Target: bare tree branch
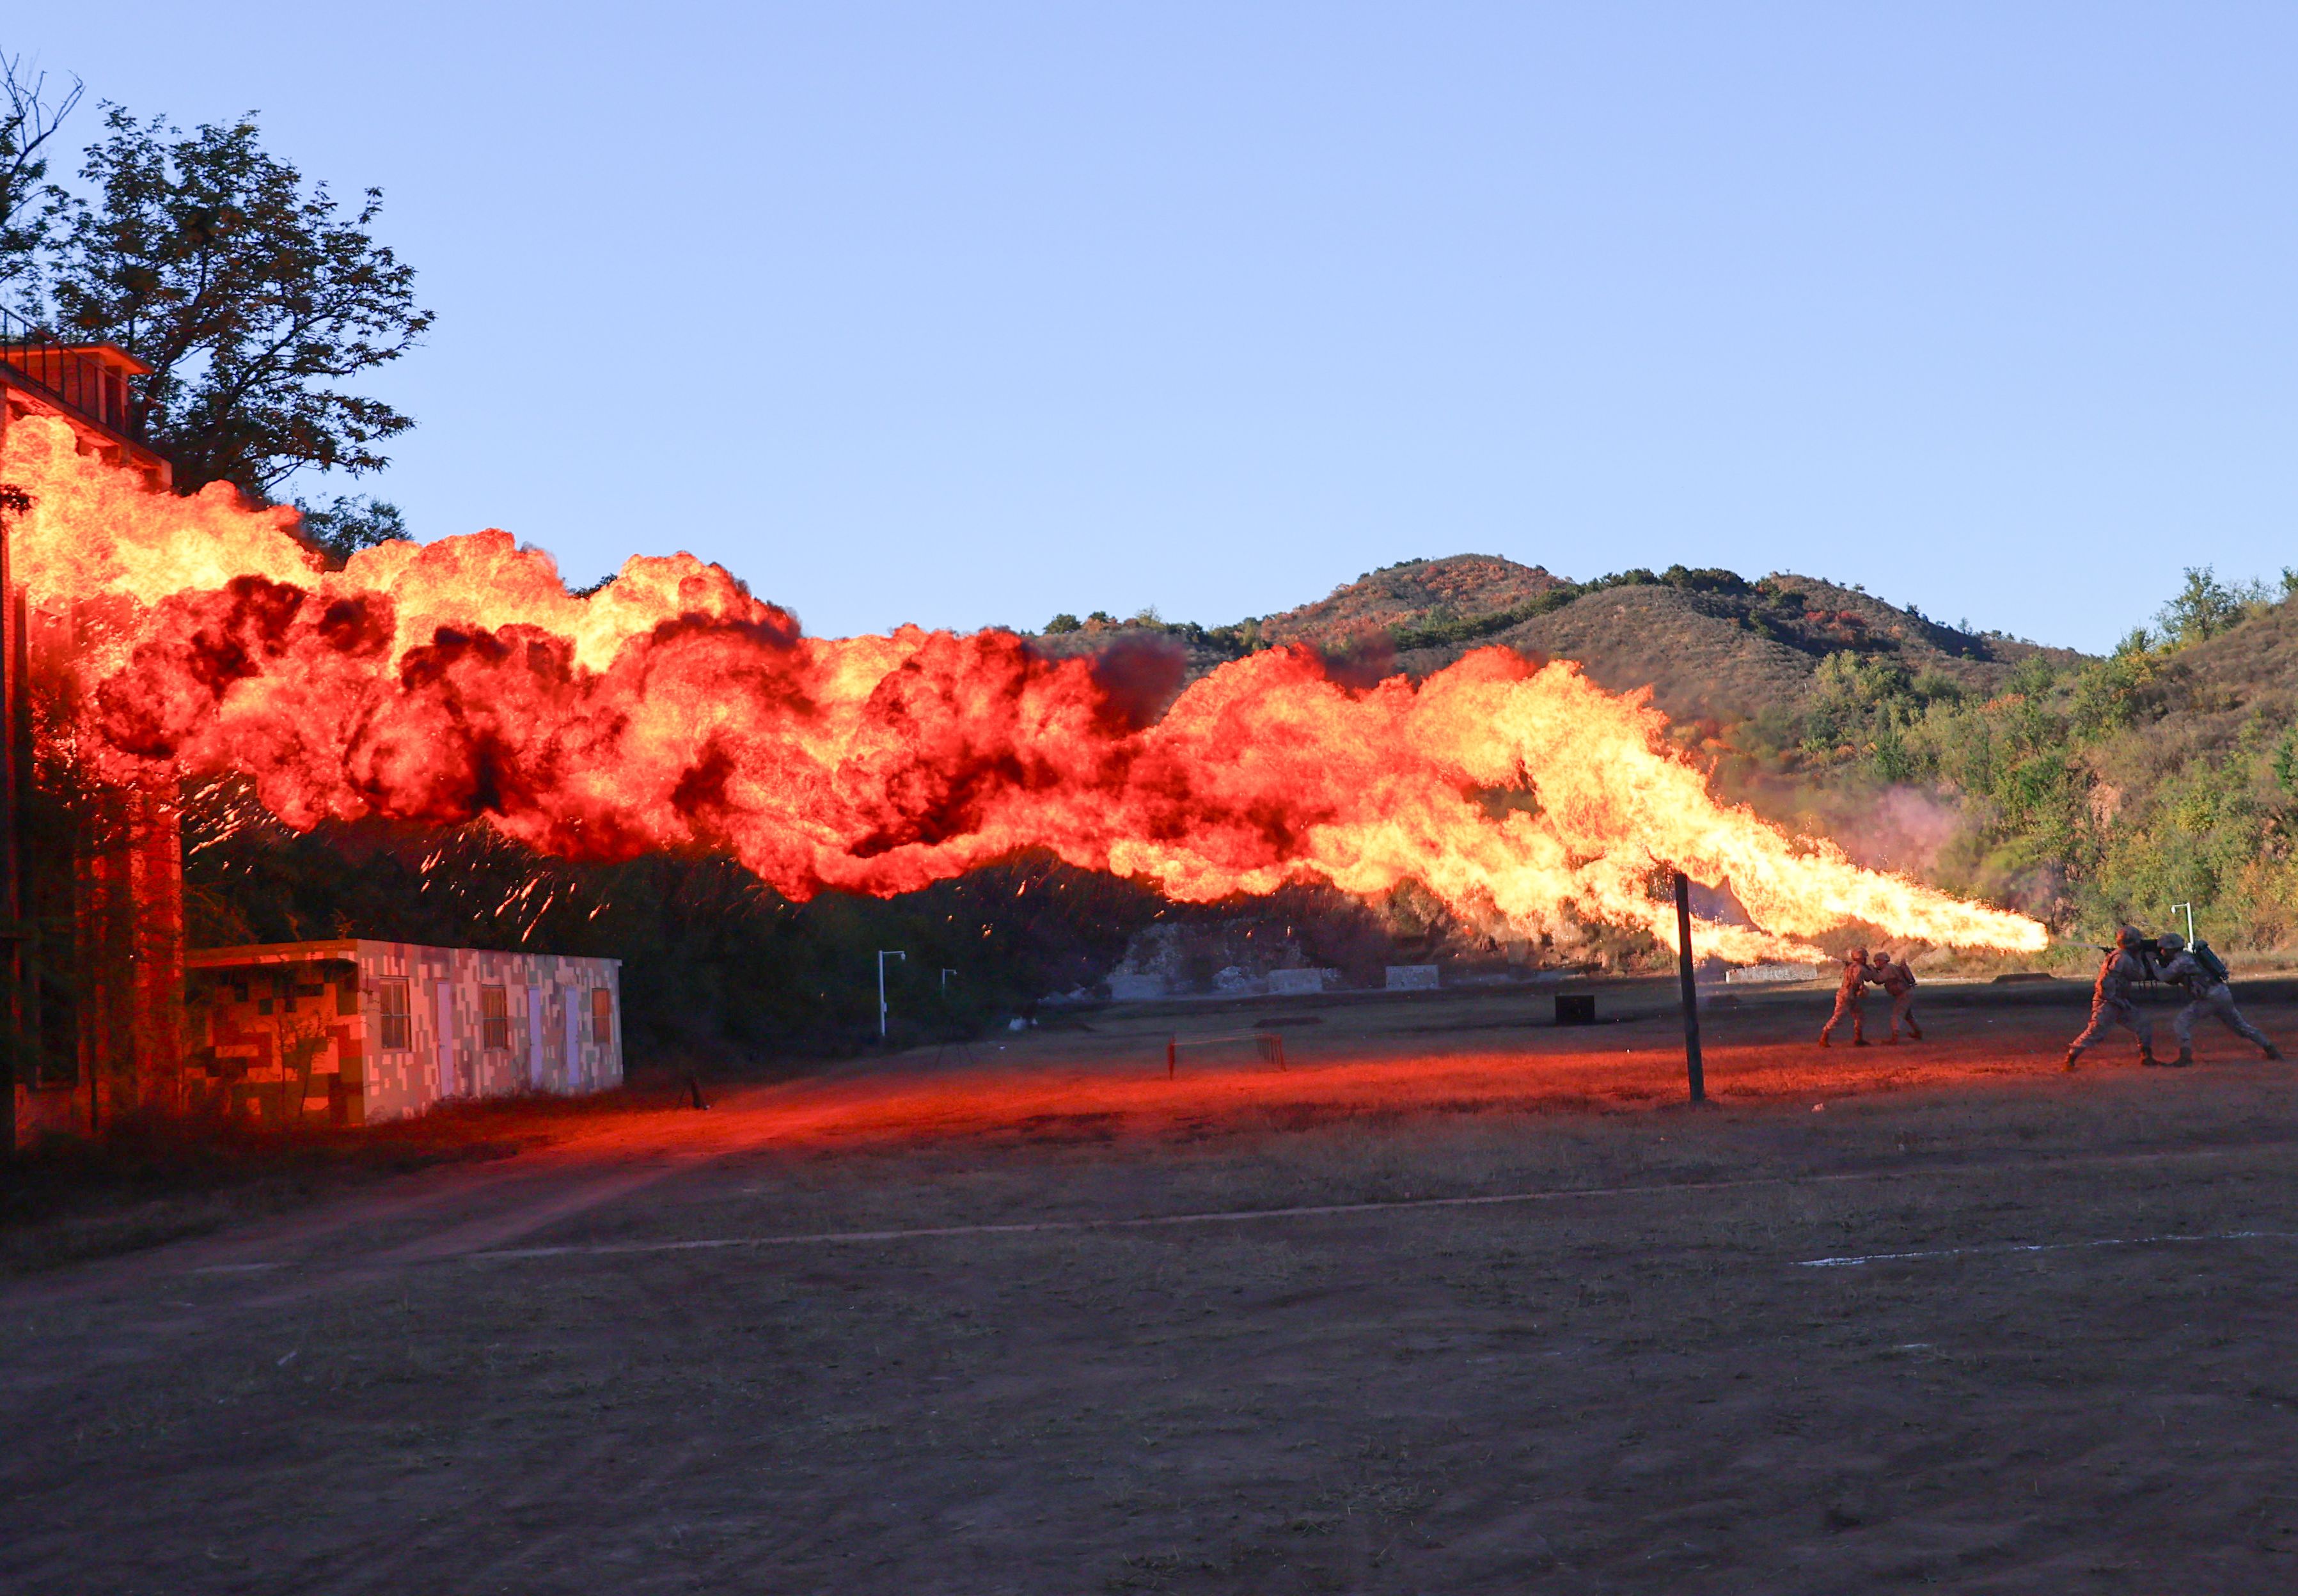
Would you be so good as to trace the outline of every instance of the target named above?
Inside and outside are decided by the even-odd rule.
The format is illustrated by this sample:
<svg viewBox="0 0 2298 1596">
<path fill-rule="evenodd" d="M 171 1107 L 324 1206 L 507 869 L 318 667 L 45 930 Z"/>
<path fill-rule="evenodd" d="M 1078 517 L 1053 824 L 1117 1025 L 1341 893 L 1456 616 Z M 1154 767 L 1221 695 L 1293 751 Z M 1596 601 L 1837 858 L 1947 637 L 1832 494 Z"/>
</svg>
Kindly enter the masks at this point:
<svg viewBox="0 0 2298 1596">
<path fill-rule="evenodd" d="M 84 84 L 75 76 L 70 89 L 52 104 L 45 97 L 46 73 L 28 70 L 21 55 L 0 54 L 0 289 L 29 281 L 37 269 L 38 252 L 47 238 L 47 217 L 40 212 L 27 213 L 30 201 L 40 189 L 48 169 L 44 149 L 83 96 Z"/>
</svg>

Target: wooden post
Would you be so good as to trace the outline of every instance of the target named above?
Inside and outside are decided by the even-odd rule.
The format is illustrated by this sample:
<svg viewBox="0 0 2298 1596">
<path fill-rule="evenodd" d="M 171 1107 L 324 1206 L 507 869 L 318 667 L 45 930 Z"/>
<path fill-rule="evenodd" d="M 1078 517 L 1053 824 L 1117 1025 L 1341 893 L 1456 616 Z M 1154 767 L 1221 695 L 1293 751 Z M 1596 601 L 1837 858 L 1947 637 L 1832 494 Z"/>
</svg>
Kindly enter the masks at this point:
<svg viewBox="0 0 2298 1596">
<path fill-rule="evenodd" d="M 1174 1079 L 1177 1065 L 1177 1038 L 1170 1038 L 1167 1049 L 1169 1081 Z"/>
<path fill-rule="evenodd" d="M 1694 957 L 1691 943 L 1689 881 L 1681 870 L 1674 872 L 1674 884 L 1679 936 L 1679 965 L 1690 1101 L 1696 1103 L 1705 1102 L 1704 1071 L 1698 1014 Z"/>
</svg>

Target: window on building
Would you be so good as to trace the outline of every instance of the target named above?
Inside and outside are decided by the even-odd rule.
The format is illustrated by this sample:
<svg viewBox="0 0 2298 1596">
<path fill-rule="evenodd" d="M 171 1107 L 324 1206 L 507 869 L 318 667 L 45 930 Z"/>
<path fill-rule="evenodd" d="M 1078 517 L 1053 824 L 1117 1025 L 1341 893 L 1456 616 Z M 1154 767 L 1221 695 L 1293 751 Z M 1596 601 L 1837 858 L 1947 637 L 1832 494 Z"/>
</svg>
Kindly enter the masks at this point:
<svg viewBox="0 0 2298 1596">
<path fill-rule="evenodd" d="M 379 1049 L 384 1052 L 401 1052 L 410 1050 L 412 1046 L 410 999 L 408 982 L 403 979 L 384 979 L 376 983 L 380 1024 Z"/>
<path fill-rule="evenodd" d="M 506 988 L 501 985 L 483 985 L 480 989 L 480 1009 L 483 1049 L 498 1051 L 508 1050 L 509 1047 L 509 1025 Z"/>
<path fill-rule="evenodd" d="M 592 989 L 591 995 L 591 1040 L 595 1045 L 604 1047 L 611 1044 L 613 1034 L 613 998 L 609 989 Z"/>
</svg>

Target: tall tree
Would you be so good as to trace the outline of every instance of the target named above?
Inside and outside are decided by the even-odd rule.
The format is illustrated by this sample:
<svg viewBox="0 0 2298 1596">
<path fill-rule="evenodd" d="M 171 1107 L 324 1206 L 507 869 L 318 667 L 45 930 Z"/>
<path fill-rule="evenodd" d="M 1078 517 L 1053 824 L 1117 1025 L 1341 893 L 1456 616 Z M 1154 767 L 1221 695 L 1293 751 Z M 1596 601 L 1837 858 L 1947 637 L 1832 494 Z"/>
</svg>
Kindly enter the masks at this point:
<svg viewBox="0 0 2298 1596">
<path fill-rule="evenodd" d="M 2172 647 L 2183 647 L 2221 634 L 2243 620 L 2250 611 L 2267 603 L 2268 596 L 2263 585 L 2254 580 L 2229 585 L 2217 579 L 2213 567 L 2185 568 L 2183 587 L 2157 613 L 2156 622 L 2164 640 Z"/>
<path fill-rule="evenodd" d="M 0 300 L 23 300 L 37 274 L 39 252 L 47 237 L 48 211 L 37 206 L 48 169 L 44 149 L 81 98 L 84 86 L 75 78 L 70 89 L 52 103 L 45 97 L 45 75 L 25 69 L 21 57 L 0 54 Z"/>
<path fill-rule="evenodd" d="M 188 137 L 160 116 L 141 122 L 120 106 L 106 104 L 106 136 L 88 150 L 81 171 L 90 199 L 51 188 L 51 213 L 62 231 L 49 294 L 73 334 L 117 342 L 154 368 L 143 387 L 142 435 L 170 455 L 182 488 L 223 479 L 263 498 L 306 466 L 361 475 L 389 463 L 377 446 L 414 424 L 389 404 L 336 385 L 404 355 L 434 320 L 415 304 L 412 270 L 368 231 L 381 210 L 381 190 L 368 187 L 354 210 L 260 147 L 253 113 L 228 127 L 201 125 Z"/>
</svg>

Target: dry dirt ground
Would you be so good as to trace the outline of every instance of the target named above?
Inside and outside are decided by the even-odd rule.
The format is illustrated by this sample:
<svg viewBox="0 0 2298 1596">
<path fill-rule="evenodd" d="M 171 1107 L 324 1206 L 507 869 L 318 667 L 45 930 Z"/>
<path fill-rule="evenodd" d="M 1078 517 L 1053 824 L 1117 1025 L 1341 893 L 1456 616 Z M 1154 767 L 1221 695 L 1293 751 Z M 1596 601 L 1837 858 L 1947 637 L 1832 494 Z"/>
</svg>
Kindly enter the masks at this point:
<svg viewBox="0 0 2298 1596">
<path fill-rule="evenodd" d="M 518 1157 L 426 1171 L 171 1246 L 0 1282 L 1 1590 L 50 1592 L 1863 1592 L 1927 1584 L 1983 1592 L 2264 1592 L 2298 1589 L 2298 1074 L 2215 1036 L 2195 1070 L 2138 1072 L 2119 1046 L 2074 1076 L 2055 1067 L 2080 995 L 2062 988 L 1927 991 L 1930 1041 L 1817 1053 L 1818 992 L 1773 994 L 1709 1013 L 1711 1107 L 1682 1107 L 1676 1031 L 1657 989 L 1607 991 L 1622 1024 L 1554 1030 L 1527 993 L 1101 1014 L 1079 1028 L 726 1092 L 707 1113 L 648 1108 L 566 1122 Z M 1169 1083 L 1163 1040 L 1236 1031 L 1282 1020 L 1284 1072 L 1244 1042 L 1186 1047 Z M 2254 1000 L 2254 1017 L 2298 1043 L 2298 1004 Z"/>
</svg>

